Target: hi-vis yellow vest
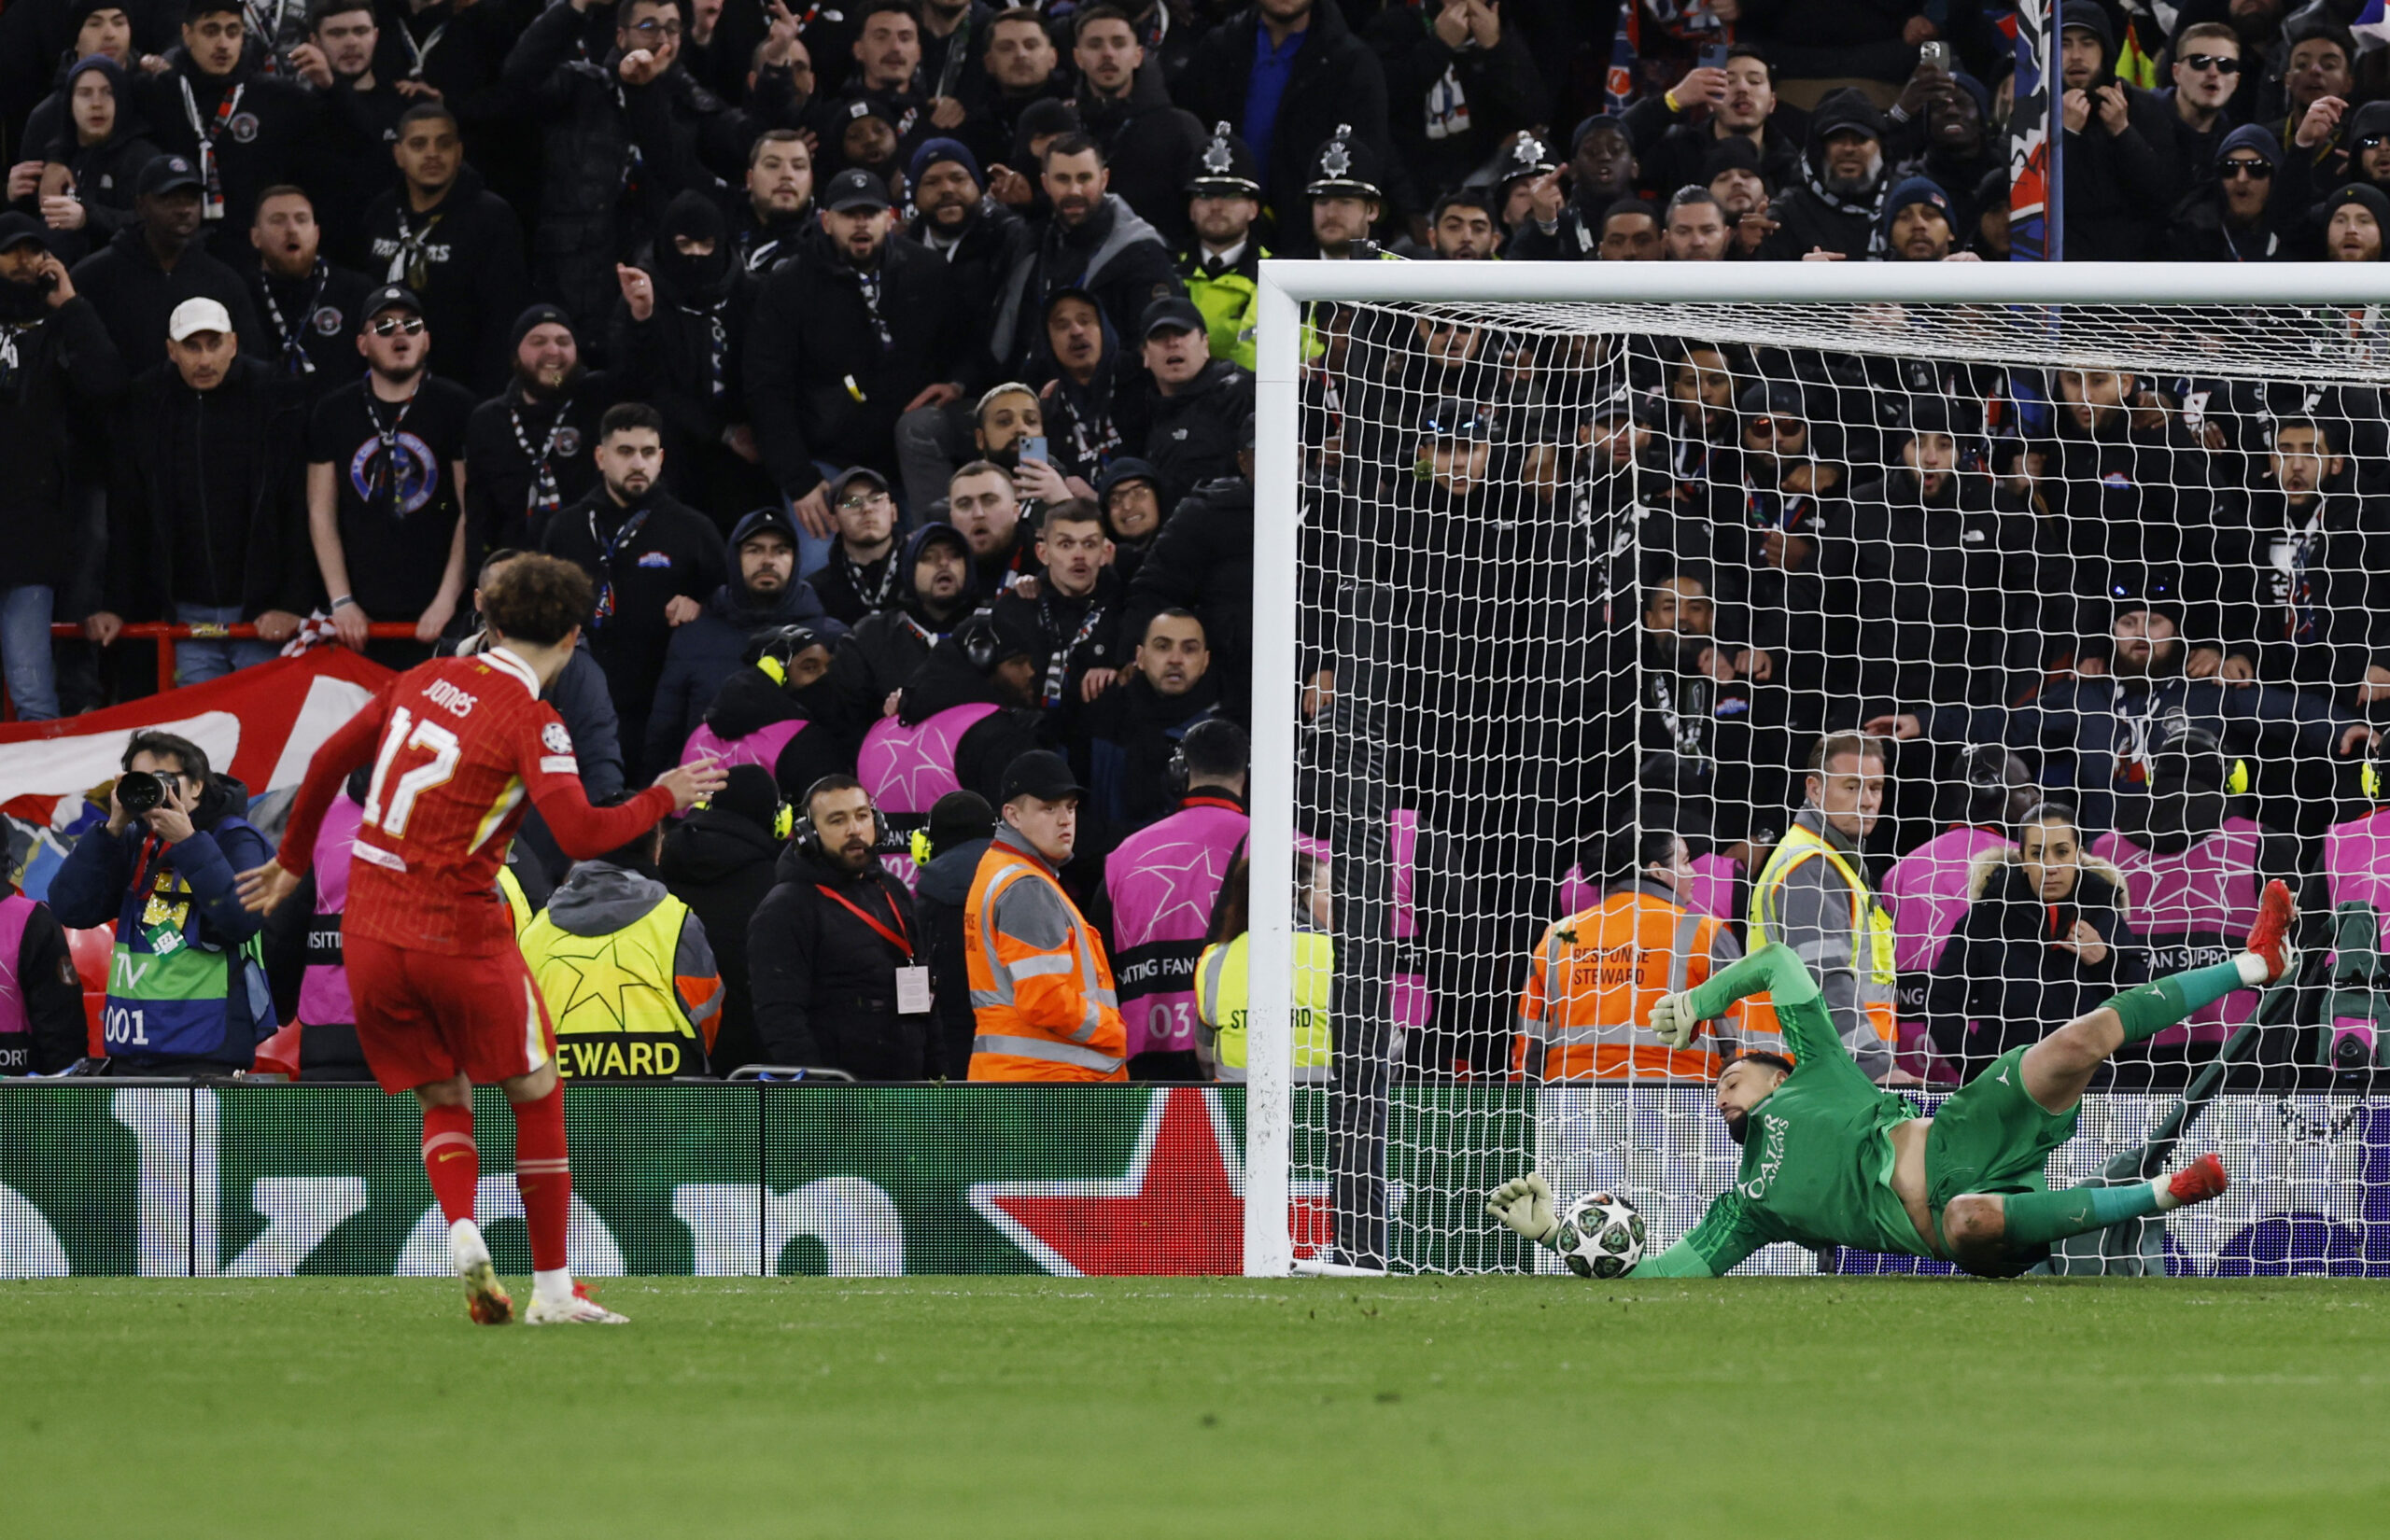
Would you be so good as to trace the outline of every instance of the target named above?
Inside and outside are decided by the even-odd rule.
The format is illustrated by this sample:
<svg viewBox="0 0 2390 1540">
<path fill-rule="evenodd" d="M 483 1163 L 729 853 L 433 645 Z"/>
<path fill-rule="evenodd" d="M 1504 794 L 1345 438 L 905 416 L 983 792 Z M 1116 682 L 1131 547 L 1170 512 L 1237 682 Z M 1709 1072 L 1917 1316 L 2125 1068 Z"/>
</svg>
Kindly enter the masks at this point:
<svg viewBox="0 0 2390 1540">
<path fill-rule="evenodd" d="M 1227 943 L 1205 946 L 1197 962 L 1198 1017 L 1216 1036 L 1216 1077 L 1223 1082 L 1244 1082 L 1247 1077 L 1246 1023 L 1248 998 L 1247 968 L 1249 931 Z M 1327 1082 L 1332 1059 L 1331 990 L 1334 973 L 1333 938 L 1319 932 L 1299 931 L 1294 936 L 1292 1049 L 1294 1082 Z"/>
<path fill-rule="evenodd" d="M 558 1072 L 569 1078 L 657 1079 L 706 1071 L 705 1043 L 679 1003 L 674 966 L 687 905 L 668 894 L 652 911 L 624 930 L 597 936 L 577 936 L 559 928 L 543 909 L 520 934 L 521 950 L 554 1019 Z"/>
<path fill-rule="evenodd" d="M 1823 857 L 1845 883 L 1851 896 L 1852 969 L 1858 984 L 1857 1002 L 1876 1035 L 1887 1044 L 1896 1042 L 1894 935 L 1892 921 L 1857 869 L 1827 841 L 1797 821 L 1786 832 L 1753 885 L 1749 921 L 1750 948 L 1783 940 L 1778 922 L 1778 899 L 1785 878 L 1806 861 Z M 1758 994 L 1747 1000 L 1746 1030 L 1781 1032 L 1771 999 Z"/>
</svg>

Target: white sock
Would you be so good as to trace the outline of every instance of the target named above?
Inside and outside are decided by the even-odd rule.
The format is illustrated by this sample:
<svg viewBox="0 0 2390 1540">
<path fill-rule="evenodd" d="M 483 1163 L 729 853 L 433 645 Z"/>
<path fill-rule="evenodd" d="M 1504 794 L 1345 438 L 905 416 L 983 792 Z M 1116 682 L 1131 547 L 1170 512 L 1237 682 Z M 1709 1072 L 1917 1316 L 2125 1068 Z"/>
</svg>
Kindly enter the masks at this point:
<svg viewBox="0 0 2390 1540">
<path fill-rule="evenodd" d="M 2170 1211 L 2182 1206 L 2182 1199 L 2174 1196 L 2170 1187 L 2170 1178 L 2162 1176 L 2153 1180 L 2151 1183 L 2158 1211 L 2161 1212 Z"/>
<path fill-rule="evenodd" d="M 569 1302 L 573 1296 L 574 1285 L 569 1268 L 536 1270 L 534 1276 L 534 1296 L 543 1302 L 557 1304 Z"/>
<path fill-rule="evenodd" d="M 2235 966 L 2243 984 L 2253 987 L 2266 983 L 2272 968 L 2267 959 L 2253 952 L 2242 952 L 2234 959 Z"/>
</svg>

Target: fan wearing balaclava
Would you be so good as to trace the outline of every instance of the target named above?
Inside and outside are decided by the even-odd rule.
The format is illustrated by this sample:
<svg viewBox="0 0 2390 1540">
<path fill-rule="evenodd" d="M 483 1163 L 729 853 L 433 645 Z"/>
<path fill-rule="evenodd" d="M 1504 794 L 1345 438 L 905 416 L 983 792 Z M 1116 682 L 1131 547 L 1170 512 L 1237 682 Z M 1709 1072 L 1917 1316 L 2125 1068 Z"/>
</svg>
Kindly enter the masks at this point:
<svg viewBox="0 0 2390 1540">
<path fill-rule="evenodd" d="M 612 314 L 610 352 L 630 390 L 657 408 L 667 421 L 667 483 L 694 505 L 709 510 L 744 510 L 773 500 L 776 494 L 763 467 L 745 403 L 742 376 L 748 318 L 760 283 L 734 259 L 725 217 L 712 198 L 691 189 L 676 196 L 664 211 L 653 246 L 637 266 L 617 269 L 622 296 Z"/>
</svg>

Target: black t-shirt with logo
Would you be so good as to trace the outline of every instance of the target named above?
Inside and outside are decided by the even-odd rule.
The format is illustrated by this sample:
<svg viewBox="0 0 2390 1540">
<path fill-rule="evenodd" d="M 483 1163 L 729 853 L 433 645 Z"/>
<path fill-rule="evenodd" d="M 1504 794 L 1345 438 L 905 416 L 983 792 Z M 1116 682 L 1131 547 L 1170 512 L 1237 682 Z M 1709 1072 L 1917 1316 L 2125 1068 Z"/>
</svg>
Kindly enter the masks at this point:
<svg viewBox="0 0 2390 1540">
<path fill-rule="evenodd" d="M 429 375 L 408 402 L 393 403 L 372 397 L 367 380 L 358 378 L 331 392 L 316 407 L 309 428 L 308 459 L 331 465 L 338 501 L 337 519 L 352 595 L 373 620 L 412 620 L 429 605 L 441 585 L 460 509 L 453 470 L 463 455 L 466 428 L 476 400 L 462 385 Z M 394 457 L 400 470 L 394 489 L 387 471 Z"/>
</svg>

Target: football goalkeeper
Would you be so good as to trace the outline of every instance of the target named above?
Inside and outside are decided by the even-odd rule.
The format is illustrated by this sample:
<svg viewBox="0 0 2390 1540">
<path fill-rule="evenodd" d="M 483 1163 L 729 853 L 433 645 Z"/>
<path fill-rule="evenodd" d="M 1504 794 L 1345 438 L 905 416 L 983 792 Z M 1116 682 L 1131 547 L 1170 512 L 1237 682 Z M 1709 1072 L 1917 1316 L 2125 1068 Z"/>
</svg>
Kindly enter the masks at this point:
<svg viewBox="0 0 2390 1540">
<path fill-rule="evenodd" d="M 1735 1186 L 1713 1202 L 1695 1229 L 1634 1272 L 1650 1278 L 1722 1276 L 1766 1243 L 1783 1241 L 1944 1258 L 1978 1276 L 2017 1277 L 2047 1256 L 2053 1241 L 2220 1196 L 2228 1179 L 2215 1155 L 2203 1155 L 2172 1176 L 2127 1185 L 2046 1189 L 2045 1157 L 2074 1134 L 2081 1096 L 2097 1068 L 2125 1044 L 2144 1041 L 2233 990 L 2275 983 L 2295 967 L 2290 893 L 2281 881 L 2269 884 L 2243 952 L 2226 961 L 2172 975 L 2116 996 L 2039 1042 L 2009 1052 L 1926 1118 L 1910 1100 L 1872 1085 L 1847 1055 L 1807 969 L 1782 945 L 1762 948 L 1690 991 L 1662 998 L 1653 1010 L 1652 1029 L 1678 1044 L 1743 995 L 1771 991 L 1791 1056 L 1749 1052 L 1730 1062 L 1715 1084 L 1715 1107 L 1743 1151 Z M 1559 1228 L 1548 1185 L 1532 1172 L 1492 1193 L 1487 1212 L 1529 1239 L 1551 1246 Z"/>
</svg>

